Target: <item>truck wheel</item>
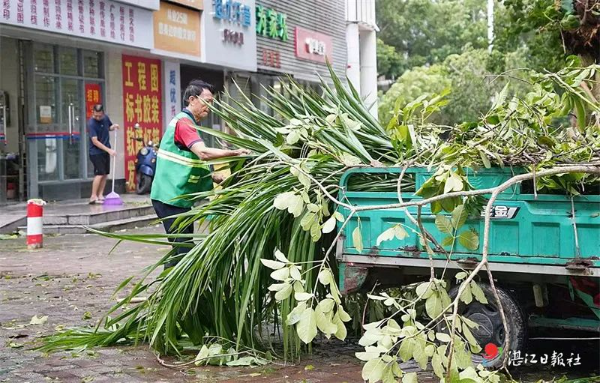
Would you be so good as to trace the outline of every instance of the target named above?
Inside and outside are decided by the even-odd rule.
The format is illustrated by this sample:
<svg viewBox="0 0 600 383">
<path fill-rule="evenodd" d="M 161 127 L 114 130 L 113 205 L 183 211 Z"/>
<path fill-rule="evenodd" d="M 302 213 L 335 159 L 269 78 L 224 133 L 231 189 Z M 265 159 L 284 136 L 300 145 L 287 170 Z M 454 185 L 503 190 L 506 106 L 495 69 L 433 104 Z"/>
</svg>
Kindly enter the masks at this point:
<svg viewBox="0 0 600 383">
<path fill-rule="evenodd" d="M 152 177 L 149 176 L 145 174 L 139 173 L 138 176 L 138 181 L 136 185 L 136 193 L 140 195 L 143 194 L 147 193 L 150 191 L 152 183 Z"/>
<path fill-rule="evenodd" d="M 460 302 L 458 313 L 480 325 L 477 329 L 470 329 L 474 337 L 478 342 L 482 349 L 481 355 L 473 354 L 473 361 L 475 365 L 480 364 L 487 368 L 495 369 L 502 367 L 505 351 L 505 332 L 500 313 L 491 286 L 487 284 L 479 284 L 489 303 L 483 304 L 474 299 L 469 305 Z M 522 351 L 525 343 L 527 326 L 523 313 L 517 301 L 504 289 L 497 287 L 498 293 L 510 331 L 510 350 Z M 456 285 L 449 293 L 450 297 L 454 299 L 459 291 Z M 490 344 L 495 346 L 488 346 Z"/>
</svg>

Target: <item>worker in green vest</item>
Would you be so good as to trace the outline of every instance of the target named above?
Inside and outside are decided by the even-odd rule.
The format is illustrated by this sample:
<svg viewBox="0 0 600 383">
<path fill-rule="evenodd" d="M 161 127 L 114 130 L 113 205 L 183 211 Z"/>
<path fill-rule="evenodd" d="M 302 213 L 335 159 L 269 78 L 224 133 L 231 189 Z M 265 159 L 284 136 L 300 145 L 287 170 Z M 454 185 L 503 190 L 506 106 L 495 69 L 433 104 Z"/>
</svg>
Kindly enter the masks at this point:
<svg viewBox="0 0 600 383">
<path fill-rule="evenodd" d="M 152 185 L 151 194 L 152 203 L 157 215 L 162 221 L 167 234 L 193 234 L 193 224 L 183 227 L 179 225 L 173 225 L 177 215 L 190 211 L 195 201 L 180 196 L 198 192 L 209 191 L 213 188 L 213 182 L 219 183 L 223 180 L 221 176 L 212 173 L 212 169 L 205 161 L 219 158 L 244 155 L 250 153 L 247 149 L 227 150 L 207 147 L 203 141 L 197 128 L 201 120 L 207 117 L 210 110 L 208 105 L 213 103 L 214 89 L 212 85 L 200 80 L 193 80 L 186 88 L 183 98 L 185 108 L 171 120 L 163 135 L 157 157 L 156 170 Z M 170 258 L 164 268 L 173 267 L 189 249 L 182 246 L 175 246 L 177 256 Z M 190 242 L 190 237 L 170 239 L 171 242 Z"/>
</svg>

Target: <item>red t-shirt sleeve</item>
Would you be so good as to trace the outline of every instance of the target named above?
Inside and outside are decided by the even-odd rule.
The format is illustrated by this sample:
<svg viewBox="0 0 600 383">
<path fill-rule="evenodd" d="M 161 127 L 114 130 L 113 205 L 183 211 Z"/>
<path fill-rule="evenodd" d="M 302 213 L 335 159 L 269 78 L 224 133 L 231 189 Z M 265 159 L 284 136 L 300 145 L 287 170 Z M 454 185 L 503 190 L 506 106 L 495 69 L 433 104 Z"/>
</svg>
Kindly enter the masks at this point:
<svg viewBox="0 0 600 383">
<path fill-rule="evenodd" d="M 202 141 L 197 130 L 193 127 L 193 123 L 187 118 L 181 118 L 177 123 L 175 129 L 175 133 L 174 140 L 175 138 L 175 143 L 188 148 L 189 150 L 196 143 Z"/>
</svg>

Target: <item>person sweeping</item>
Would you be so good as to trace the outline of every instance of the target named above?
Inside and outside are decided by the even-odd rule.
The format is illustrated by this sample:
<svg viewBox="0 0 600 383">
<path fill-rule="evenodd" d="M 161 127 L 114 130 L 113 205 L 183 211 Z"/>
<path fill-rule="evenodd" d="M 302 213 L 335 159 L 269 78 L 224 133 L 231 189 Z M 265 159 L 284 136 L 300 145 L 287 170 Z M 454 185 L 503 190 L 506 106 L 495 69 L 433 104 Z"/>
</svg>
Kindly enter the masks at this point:
<svg viewBox="0 0 600 383">
<path fill-rule="evenodd" d="M 190 211 L 194 203 L 192 200 L 179 198 L 183 195 L 212 190 L 213 182 L 220 183 L 224 180 L 220 175 L 212 174 L 212 168 L 202 161 L 250 154 L 248 150 L 244 149 L 230 150 L 207 147 L 201 137 L 198 128 L 201 120 L 207 117 L 210 111 L 208 105 L 213 103 L 214 86 L 201 80 L 194 80 L 189 83 L 184 92 L 183 100 L 185 108 L 170 121 L 160 142 L 160 148 L 157 155 L 156 171 L 153 181 L 151 192 L 152 203 L 157 215 L 162 221 L 167 234 L 193 234 L 193 224 L 183 227 L 174 224 L 177 215 Z M 177 255 L 169 259 L 165 266 L 167 268 L 174 266 L 189 249 L 183 246 L 174 246 Z M 174 239 L 170 238 L 169 242 L 191 242 L 191 237 L 180 237 Z"/>
<path fill-rule="evenodd" d="M 111 148 L 109 137 L 109 132 L 120 128 L 118 124 L 113 124 L 109 117 L 105 113 L 103 104 L 95 104 L 92 110 L 92 116 L 88 121 L 88 128 L 90 140 L 89 151 L 89 156 L 94 168 L 94 177 L 92 185 L 92 192 L 89 200 L 89 204 L 104 203 L 103 193 L 105 188 L 107 177 L 110 172 L 110 157 L 116 157 L 116 151 Z"/>
</svg>

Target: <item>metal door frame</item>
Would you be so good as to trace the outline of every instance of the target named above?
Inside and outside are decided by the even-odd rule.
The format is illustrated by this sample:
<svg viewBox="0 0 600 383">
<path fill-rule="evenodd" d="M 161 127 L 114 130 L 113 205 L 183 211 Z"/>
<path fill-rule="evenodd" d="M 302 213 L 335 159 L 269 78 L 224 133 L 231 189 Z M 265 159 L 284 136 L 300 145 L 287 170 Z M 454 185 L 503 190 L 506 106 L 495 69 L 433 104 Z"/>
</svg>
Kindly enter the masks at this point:
<svg viewBox="0 0 600 383">
<path fill-rule="evenodd" d="M 56 78 L 56 116 L 57 122 L 52 125 L 64 125 L 62 111 L 63 106 L 62 79 L 78 80 L 78 92 L 80 107 L 79 117 L 81 122 L 79 140 L 79 148 L 80 154 L 79 167 L 80 177 L 73 179 L 65 179 L 64 173 L 64 139 L 57 139 L 57 155 L 58 179 L 52 180 L 39 181 L 38 166 L 38 157 L 36 140 L 32 140 L 25 137 L 25 145 L 27 149 L 28 181 L 29 198 L 39 197 L 39 185 L 47 184 L 80 183 L 91 179 L 88 175 L 88 150 L 87 146 L 88 138 L 85 101 L 85 86 L 86 82 L 100 83 L 101 93 L 101 99 L 105 104 L 106 96 L 106 67 L 105 52 L 54 44 L 38 43 L 38 44 L 51 46 L 54 54 L 53 59 L 55 73 L 38 72 L 34 71 L 34 51 L 36 42 L 26 41 L 24 45 L 25 69 L 26 74 L 25 78 L 26 100 L 28 106 L 24 112 L 25 116 L 24 133 L 26 137 L 26 127 L 32 127 L 37 130 L 36 110 L 38 106 L 36 99 L 35 79 L 38 75 Z M 58 58 L 61 49 L 76 49 L 76 54 L 78 75 L 67 75 L 61 74 L 60 62 Z M 87 77 L 84 69 L 83 50 L 97 52 L 102 54 L 99 65 L 100 78 Z"/>
</svg>

